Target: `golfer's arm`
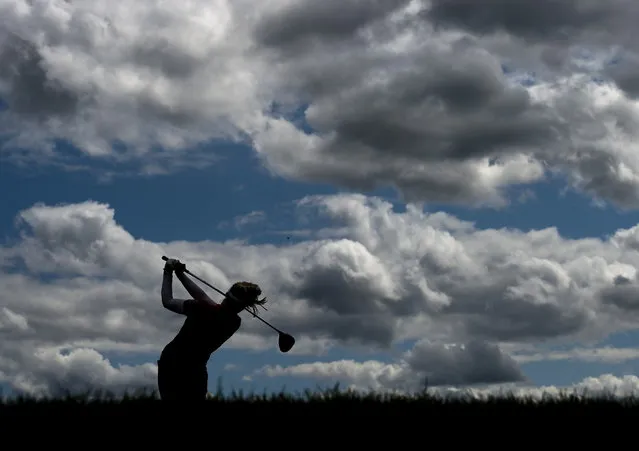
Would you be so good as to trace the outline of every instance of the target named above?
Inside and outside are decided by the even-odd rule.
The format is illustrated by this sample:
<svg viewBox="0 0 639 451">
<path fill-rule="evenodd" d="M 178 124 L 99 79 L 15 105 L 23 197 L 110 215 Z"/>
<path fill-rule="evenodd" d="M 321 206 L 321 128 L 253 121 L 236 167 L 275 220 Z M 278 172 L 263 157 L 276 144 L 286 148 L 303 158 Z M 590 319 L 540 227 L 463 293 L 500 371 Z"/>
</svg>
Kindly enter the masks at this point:
<svg viewBox="0 0 639 451">
<path fill-rule="evenodd" d="M 176 272 L 176 275 L 184 287 L 193 298 L 196 301 L 207 304 L 216 305 L 217 303 L 210 298 L 202 289 L 183 272 Z"/>
<path fill-rule="evenodd" d="M 161 297 L 163 306 L 169 310 L 179 314 L 185 314 L 185 305 L 187 300 L 173 298 L 172 285 L 172 273 L 168 271 L 164 271 L 163 277 L 163 281 L 161 291 Z"/>
</svg>

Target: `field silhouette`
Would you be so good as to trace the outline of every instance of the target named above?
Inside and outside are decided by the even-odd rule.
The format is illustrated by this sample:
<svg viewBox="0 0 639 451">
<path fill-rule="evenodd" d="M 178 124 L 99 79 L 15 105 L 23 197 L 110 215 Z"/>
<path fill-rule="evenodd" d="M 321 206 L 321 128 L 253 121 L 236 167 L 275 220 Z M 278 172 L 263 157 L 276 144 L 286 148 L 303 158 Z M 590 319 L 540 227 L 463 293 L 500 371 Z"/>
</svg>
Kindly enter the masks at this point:
<svg viewBox="0 0 639 451">
<path fill-rule="evenodd" d="M 198 415 L 213 419 L 220 415 L 239 414 L 257 418 L 272 414 L 339 416 L 348 415 L 365 416 L 378 415 L 390 417 L 409 415 L 487 415 L 558 414 L 571 415 L 600 414 L 608 417 L 620 414 L 639 413 L 639 396 L 620 397 L 613 394 L 561 392 L 557 394 L 539 397 L 517 395 L 506 393 L 477 397 L 461 394 L 454 396 L 443 395 L 427 390 L 412 395 L 342 390 L 336 385 L 329 389 L 291 393 L 286 392 L 257 394 L 234 391 L 225 396 L 219 388 L 217 393 L 210 393 L 207 400 L 198 404 Z M 5 398 L 0 402 L 0 414 L 13 416 L 48 415 L 126 415 L 130 414 L 153 415 L 175 406 L 160 400 L 156 392 L 148 390 L 129 393 L 118 397 L 105 392 L 96 391 L 78 395 L 39 398 L 24 396 Z"/>
</svg>

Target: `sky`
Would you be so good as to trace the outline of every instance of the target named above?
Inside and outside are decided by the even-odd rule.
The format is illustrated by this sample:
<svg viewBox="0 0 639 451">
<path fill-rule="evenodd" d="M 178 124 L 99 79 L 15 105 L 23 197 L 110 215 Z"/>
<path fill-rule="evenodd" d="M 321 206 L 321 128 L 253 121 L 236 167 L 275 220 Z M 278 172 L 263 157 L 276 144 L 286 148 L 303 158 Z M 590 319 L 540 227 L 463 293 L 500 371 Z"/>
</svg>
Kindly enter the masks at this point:
<svg viewBox="0 0 639 451">
<path fill-rule="evenodd" d="M 209 361 L 209 390 L 290 391 L 339 386 L 365 390 L 415 392 L 427 387 L 448 392 L 491 393 L 502 390 L 539 395 L 565 389 L 633 393 L 639 388 L 639 161 L 636 144 L 639 130 L 639 3 L 628 0 L 495 0 L 490 2 L 393 0 L 206 0 L 179 1 L 3 0 L 0 7 L 0 389 L 9 394 L 51 395 L 97 388 L 117 393 L 156 387 L 158 355 L 179 329 L 185 318 L 163 308 L 160 296 L 164 255 L 182 260 L 192 272 L 223 290 L 240 279 L 258 283 L 269 300 L 261 316 L 297 339 L 290 353 L 279 352 L 276 333 L 244 312 L 240 329 Z M 173 283 L 175 297 L 188 296 L 177 280 Z"/>
</svg>

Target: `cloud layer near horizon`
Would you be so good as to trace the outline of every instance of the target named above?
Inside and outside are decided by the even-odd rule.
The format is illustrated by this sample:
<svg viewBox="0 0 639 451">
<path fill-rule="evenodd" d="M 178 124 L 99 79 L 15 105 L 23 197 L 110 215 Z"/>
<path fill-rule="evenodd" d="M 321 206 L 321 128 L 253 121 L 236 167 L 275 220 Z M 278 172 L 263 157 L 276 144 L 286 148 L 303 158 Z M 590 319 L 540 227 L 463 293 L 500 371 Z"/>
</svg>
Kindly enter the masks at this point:
<svg viewBox="0 0 639 451">
<path fill-rule="evenodd" d="M 154 174 L 215 163 L 218 154 L 205 144 L 226 139 L 253 147 L 267 168 L 281 177 L 331 183 L 358 190 L 382 186 L 394 186 L 406 199 L 498 206 L 508 203 L 509 188 L 539 182 L 554 174 L 597 199 L 630 209 L 639 206 L 639 164 L 633 154 L 639 122 L 636 98 L 637 40 L 637 3 L 629 0 L 593 1 L 495 1 L 486 6 L 457 1 L 414 1 L 217 0 L 128 2 L 6 0 L 0 6 L 0 81 L 2 154 L 10 161 L 92 168 L 92 162 L 136 162 L 139 173 Z M 77 161 L 60 143 L 71 143 L 87 160 Z"/>
<path fill-rule="evenodd" d="M 161 255 L 179 256 L 194 272 L 219 288 L 247 278 L 258 282 L 273 302 L 266 314 L 299 340 L 292 354 L 314 362 L 331 347 L 388 351 L 397 356 L 395 361 L 344 364 L 323 362 L 269 371 L 262 374 L 300 374 L 316 368 L 355 383 L 362 380 L 387 389 L 417 389 L 427 377 L 431 385 L 495 384 L 527 381 L 519 362 L 551 358 L 539 344 L 593 345 L 610 334 L 635 329 L 638 311 L 639 226 L 617 231 L 606 239 L 565 239 L 554 228 L 527 232 L 507 229 L 479 229 L 446 213 L 426 214 L 413 205 L 400 212 L 381 199 L 346 194 L 302 199 L 294 206 L 301 218 L 321 217 L 329 223 L 306 240 L 288 245 L 255 245 L 240 241 L 155 243 L 136 238 L 115 220 L 115 211 L 105 204 L 91 201 L 66 205 L 36 205 L 19 213 L 20 239 L 0 247 L 0 377 L 15 388 L 28 391 L 48 391 L 93 384 L 114 388 L 155 385 L 155 360 L 160 350 L 178 328 L 181 318 L 160 307 Z M 276 344 L 268 330 L 246 317 L 241 330 L 228 345 L 238 349 L 274 349 Z M 103 358 L 105 351 L 137 352 L 147 356 L 149 365 L 117 368 Z M 616 361 L 636 358 L 636 351 L 610 350 L 602 355 Z M 588 351 L 575 351 L 571 357 L 588 359 Z M 412 346 L 408 352 L 396 353 L 398 344 Z M 175 294 L 187 295 L 177 282 Z M 363 368 L 371 371 L 364 377 Z"/>
</svg>

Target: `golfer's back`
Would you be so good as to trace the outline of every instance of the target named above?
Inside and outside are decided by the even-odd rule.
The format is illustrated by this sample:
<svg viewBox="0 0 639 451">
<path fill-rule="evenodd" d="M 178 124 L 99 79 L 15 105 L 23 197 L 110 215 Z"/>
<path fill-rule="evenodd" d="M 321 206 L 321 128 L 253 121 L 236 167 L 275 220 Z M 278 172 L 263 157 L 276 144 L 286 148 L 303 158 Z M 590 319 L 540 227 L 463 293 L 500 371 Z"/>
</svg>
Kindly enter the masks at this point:
<svg viewBox="0 0 639 451">
<path fill-rule="evenodd" d="M 187 317 L 181 329 L 174 339 L 168 344 L 163 353 L 163 357 L 179 360 L 183 364 L 206 365 L 210 355 L 229 339 L 241 326 L 241 319 L 237 314 L 229 313 L 220 308 L 213 311 L 195 308 L 187 313 Z"/>
</svg>

